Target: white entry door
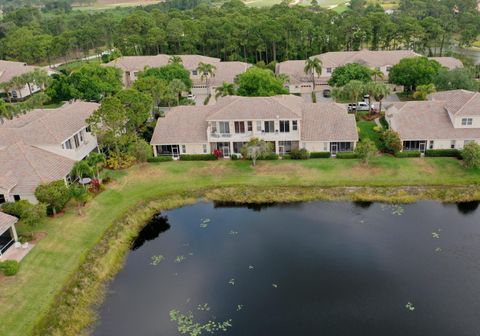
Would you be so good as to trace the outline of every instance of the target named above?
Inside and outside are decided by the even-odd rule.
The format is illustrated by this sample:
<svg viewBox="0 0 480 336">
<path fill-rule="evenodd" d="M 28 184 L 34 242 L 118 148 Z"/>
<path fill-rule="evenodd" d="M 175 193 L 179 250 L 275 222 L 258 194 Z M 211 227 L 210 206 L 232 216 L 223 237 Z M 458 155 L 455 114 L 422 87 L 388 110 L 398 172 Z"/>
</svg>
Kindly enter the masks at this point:
<svg viewBox="0 0 480 336">
<path fill-rule="evenodd" d="M 178 158 L 179 156 L 179 148 L 176 146 L 172 146 L 172 154 L 174 158 Z"/>
<path fill-rule="evenodd" d="M 225 157 L 229 157 L 230 155 L 230 146 L 223 146 L 222 148 L 223 156 Z"/>
<path fill-rule="evenodd" d="M 336 155 L 338 150 L 337 143 L 332 143 L 331 146 L 331 155 L 334 155 L 332 156 Z"/>
</svg>

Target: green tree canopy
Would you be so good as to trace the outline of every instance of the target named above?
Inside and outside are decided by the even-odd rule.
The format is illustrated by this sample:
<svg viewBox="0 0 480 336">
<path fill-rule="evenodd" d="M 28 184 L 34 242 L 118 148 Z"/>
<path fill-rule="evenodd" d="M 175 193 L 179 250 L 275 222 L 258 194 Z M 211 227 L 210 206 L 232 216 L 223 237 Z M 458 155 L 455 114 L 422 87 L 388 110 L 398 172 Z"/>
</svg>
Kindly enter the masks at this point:
<svg viewBox="0 0 480 336">
<path fill-rule="evenodd" d="M 366 83 L 372 80 L 372 74 L 371 70 L 367 67 L 363 65 L 355 63 L 350 63 L 336 68 L 335 68 L 329 81 L 328 80 L 329 85 L 339 87 L 346 85 L 349 81 L 356 80 Z"/>
<path fill-rule="evenodd" d="M 480 168 L 480 145 L 475 142 L 471 142 L 467 144 L 464 147 L 462 154 L 463 159 L 466 167 L 471 168 Z"/>
<path fill-rule="evenodd" d="M 357 143 L 355 150 L 357 157 L 361 159 L 365 164 L 368 164 L 370 159 L 376 155 L 377 151 L 375 144 L 372 140 L 367 138 Z"/>
<path fill-rule="evenodd" d="M 172 63 L 161 67 L 153 68 L 148 68 L 138 74 L 138 78 L 142 78 L 152 76 L 160 80 L 162 80 L 168 83 L 175 79 L 181 80 L 185 85 L 188 91 L 191 88 L 192 84 L 189 71 L 180 63 Z"/>
<path fill-rule="evenodd" d="M 433 78 L 433 82 L 438 91 L 442 91 L 459 89 L 463 89 L 472 91 L 476 91 L 480 89 L 480 83 L 474 79 L 474 71 L 469 68 L 457 68 L 451 70 L 445 69 L 441 69 L 437 75 Z"/>
<path fill-rule="evenodd" d="M 55 216 L 58 211 L 62 210 L 70 198 L 70 193 L 63 180 L 58 180 L 60 181 L 56 181 L 44 184 L 40 184 L 35 191 L 35 197 L 41 202 L 46 203 L 52 211 Z"/>
<path fill-rule="evenodd" d="M 237 93 L 241 96 L 271 96 L 288 93 L 288 90 L 284 86 L 284 82 L 280 79 L 276 77 L 272 71 L 255 67 L 251 67 L 245 72 L 239 75 L 236 80 L 238 87 Z"/>
<path fill-rule="evenodd" d="M 437 61 L 429 59 L 425 57 L 415 57 L 411 58 L 407 58 L 403 59 L 397 64 L 392 67 L 389 73 L 389 82 L 399 85 L 403 85 L 407 91 L 414 91 L 417 86 L 431 84 L 434 78 L 439 72 L 442 67 Z"/>
<path fill-rule="evenodd" d="M 126 127 L 128 131 L 134 132 L 138 132 L 139 128 L 144 125 L 151 114 L 152 105 L 153 101 L 151 95 L 140 92 L 134 89 L 127 89 L 119 92 L 114 96 L 118 98 L 123 105 L 125 109 L 127 121 Z"/>
</svg>

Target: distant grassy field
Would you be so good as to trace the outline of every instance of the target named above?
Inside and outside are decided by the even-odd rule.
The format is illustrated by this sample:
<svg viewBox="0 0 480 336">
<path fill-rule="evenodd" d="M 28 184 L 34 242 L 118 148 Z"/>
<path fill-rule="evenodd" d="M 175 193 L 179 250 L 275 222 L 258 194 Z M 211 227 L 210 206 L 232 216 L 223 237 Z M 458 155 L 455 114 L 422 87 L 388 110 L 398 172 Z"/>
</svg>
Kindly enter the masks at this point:
<svg viewBox="0 0 480 336">
<path fill-rule="evenodd" d="M 162 0 L 97 0 L 93 5 L 89 6 L 75 6 L 74 8 L 78 10 L 82 10 L 86 11 L 91 10 L 101 10 L 110 9 L 118 7 L 130 7 L 143 6 L 155 4 L 164 1 Z"/>
</svg>

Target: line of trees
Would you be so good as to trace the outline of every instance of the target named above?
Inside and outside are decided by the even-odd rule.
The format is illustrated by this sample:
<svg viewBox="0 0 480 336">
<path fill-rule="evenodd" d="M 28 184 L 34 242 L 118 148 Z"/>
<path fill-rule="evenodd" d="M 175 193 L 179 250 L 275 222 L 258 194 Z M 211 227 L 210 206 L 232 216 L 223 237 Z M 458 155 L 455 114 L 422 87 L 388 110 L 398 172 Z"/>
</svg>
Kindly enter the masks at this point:
<svg viewBox="0 0 480 336">
<path fill-rule="evenodd" d="M 303 59 L 323 52 L 339 50 L 357 50 L 363 47 L 374 49 L 388 49 L 409 48 L 430 55 L 442 55 L 453 41 L 464 47 L 471 45 L 480 34 L 480 17 L 475 0 L 441 0 L 437 1 L 421 0 L 401 0 L 399 10 L 387 15 L 380 5 L 367 5 L 361 0 L 352 1 L 351 9 L 341 13 L 321 8 L 315 5 L 309 7 L 299 6 L 289 7 L 286 2 L 267 8 L 248 8 L 239 0 L 231 0 L 219 6 L 208 5 L 207 0 L 183 1 L 171 1 L 142 8 L 122 9 L 99 12 L 70 11 L 39 9 L 35 7 L 5 8 L 3 18 L 0 22 L 0 59 L 11 59 L 31 63 L 50 62 L 54 59 L 79 57 L 91 50 L 116 47 L 125 55 L 142 55 L 162 53 L 173 54 L 193 53 L 219 57 L 225 60 L 241 60 L 253 63 L 260 61 L 267 63 L 289 59 Z"/>
</svg>

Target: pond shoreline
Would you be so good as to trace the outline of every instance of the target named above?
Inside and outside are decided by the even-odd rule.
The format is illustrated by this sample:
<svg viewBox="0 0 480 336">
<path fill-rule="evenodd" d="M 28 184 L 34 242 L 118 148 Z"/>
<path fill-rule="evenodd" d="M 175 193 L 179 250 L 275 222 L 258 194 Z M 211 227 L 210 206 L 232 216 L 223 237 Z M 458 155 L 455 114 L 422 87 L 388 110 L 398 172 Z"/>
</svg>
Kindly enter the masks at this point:
<svg viewBox="0 0 480 336">
<path fill-rule="evenodd" d="M 95 246 L 87 253 L 53 301 L 46 315 L 41 318 L 32 330 L 34 335 L 56 334 L 71 335 L 90 334 L 96 319 L 98 306 L 103 302 L 109 281 L 121 270 L 132 241 L 136 238 L 140 231 L 155 213 L 203 201 L 213 201 L 237 203 L 278 203 L 314 201 L 359 201 L 401 203 L 407 203 L 424 200 L 431 200 L 445 202 L 462 202 L 480 200 L 480 186 L 472 185 L 470 186 L 441 186 L 371 187 L 275 187 L 271 188 L 239 187 L 212 188 L 201 190 L 193 190 L 168 194 L 154 200 L 145 200 L 128 209 L 107 227 Z"/>
</svg>

